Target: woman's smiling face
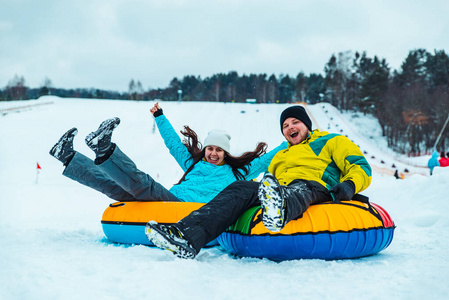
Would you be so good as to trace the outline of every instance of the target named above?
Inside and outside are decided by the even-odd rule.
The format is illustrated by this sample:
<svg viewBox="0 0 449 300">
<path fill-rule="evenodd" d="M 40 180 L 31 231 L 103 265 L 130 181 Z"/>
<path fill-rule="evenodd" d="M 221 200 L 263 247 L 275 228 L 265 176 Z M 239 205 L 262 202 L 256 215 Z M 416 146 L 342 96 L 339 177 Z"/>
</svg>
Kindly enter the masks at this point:
<svg viewBox="0 0 449 300">
<path fill-rule="evenodd" d="M 216 165 L 220 165 L 223 161 L 225 157 L 225 151 L 221 148 L 216 146 L 210 145 L 205 147 L 205 157 L 206 161 L 212 164 Z"/>
<path fill-rule="evenodd" d="M 291 117 L 285 120 L 282 127 L 282 131 L 285 138 L 291 145 L 296 145 L 300 143 L 308 137 L 309 133 L 309 131 L 306 125 L 301 121 L 295 118 Z"/>
</svg>

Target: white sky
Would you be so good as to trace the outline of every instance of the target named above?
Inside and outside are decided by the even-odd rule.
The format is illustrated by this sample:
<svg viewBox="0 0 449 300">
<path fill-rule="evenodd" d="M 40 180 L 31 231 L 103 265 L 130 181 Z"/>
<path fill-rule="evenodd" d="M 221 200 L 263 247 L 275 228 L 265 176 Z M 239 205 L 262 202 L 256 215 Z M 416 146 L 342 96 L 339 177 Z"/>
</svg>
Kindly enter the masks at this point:
<svg viewBox="0 0 449 300">
<path fill-rule="evenodd" d="M 398 69 L 411 49 L 424 48 L 433 53 L 434 49 L 449 51 L 449 0 L 412 1 L 402 0 L 365 1 L 361 0 L 288 0 L 284 1 L 252 0 L 103 0 L 43 0 L 0 0 L 0 88 L 4 88 L 15 75 L 23 76 L 28 87 L 40 87 L 47 76 L 52 82 L 54 87 L 67 88 L 95 88 L 120 91 L 127 91 L 131 79 L 140 80 L 144 89 L 166 87 L 173 78 L 188 75 L 207 77 L 217 73 L 237 71 L 240 75 L 254 73 L 297 75 L 301 71 L 307 74 L 321 73 L 332 54 L 349 50 L 365 52 L 371 57 L 375 55 L 386 59 L 392 69 Z"/>
</svg>

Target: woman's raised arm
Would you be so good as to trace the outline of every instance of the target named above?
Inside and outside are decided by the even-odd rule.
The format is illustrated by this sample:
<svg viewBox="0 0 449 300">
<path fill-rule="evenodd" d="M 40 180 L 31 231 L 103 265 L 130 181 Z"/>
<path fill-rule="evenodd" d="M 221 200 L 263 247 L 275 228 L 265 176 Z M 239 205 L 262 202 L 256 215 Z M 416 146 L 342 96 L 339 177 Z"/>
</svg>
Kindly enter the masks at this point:
<svg viewBox="0 0 449 300">
<path fill-rule="evenodd" d="M 170 154 L 174 157 L 181 168 L 185 171 L 189 168 L 192 163 L 192 156 L 188 151 L 186 146 L 182 143 L 181 139 L 174 129 L 171 124 L 165 116 L 162 109 L 157 102 L 150 110 L 155 118 L 157 126 L 166 146 L 169 150 Z"/>
</svg>

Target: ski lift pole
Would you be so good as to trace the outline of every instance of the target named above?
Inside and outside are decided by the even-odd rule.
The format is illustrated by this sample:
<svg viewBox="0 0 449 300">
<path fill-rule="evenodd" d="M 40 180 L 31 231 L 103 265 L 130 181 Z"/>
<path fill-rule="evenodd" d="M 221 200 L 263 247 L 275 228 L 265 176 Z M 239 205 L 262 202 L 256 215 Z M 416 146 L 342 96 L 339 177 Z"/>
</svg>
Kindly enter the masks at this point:
<svg viewBox="0 0 449 300">
<path fill-rule="evenodd" d="M 449 113 L 448 116 L 438 136 L 433 148 L 434 148 L 435 151 L 436 149 L 436 147 L 441 137 L 443 132 L 449 121 Z"/>
</svg>

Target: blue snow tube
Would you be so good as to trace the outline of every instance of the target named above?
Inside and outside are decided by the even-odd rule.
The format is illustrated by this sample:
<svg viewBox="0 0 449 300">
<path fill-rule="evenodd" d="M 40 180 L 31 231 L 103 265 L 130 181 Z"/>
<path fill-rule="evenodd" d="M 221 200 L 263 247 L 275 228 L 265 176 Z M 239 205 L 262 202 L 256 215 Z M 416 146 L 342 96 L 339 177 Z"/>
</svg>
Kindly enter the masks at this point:
<svg viewBox="0 0 449 300">
<path fill-rule="evenodd" d="M 221 246 L 231 253 L 239 256 L 263 258 L 279 261 L 297 259 L 323 259 L 327 260 L 357 258 L 375 254 L 387 248 L 392 241 L 395 225 L 386 211 L 381 207 L 373 203 L 367 204 L 356 201 L 343 201 L 339 203 L 331 202 L 313 205 L 299 219 L 289 222 L 281 231 L 276 233 L 268 231 L 261 222 L 261 209 L 258 207 L 248 210 L 239 220 L 217 239 Z"/>
</svg>

